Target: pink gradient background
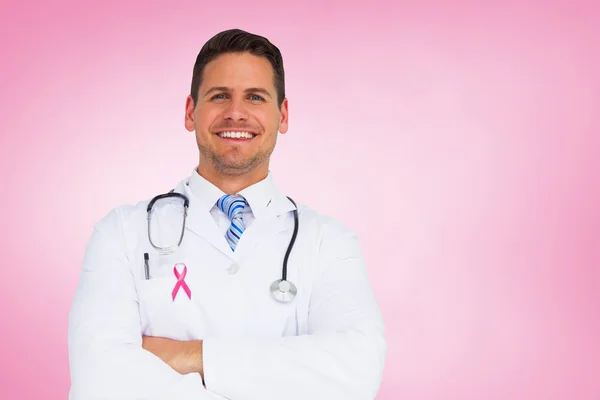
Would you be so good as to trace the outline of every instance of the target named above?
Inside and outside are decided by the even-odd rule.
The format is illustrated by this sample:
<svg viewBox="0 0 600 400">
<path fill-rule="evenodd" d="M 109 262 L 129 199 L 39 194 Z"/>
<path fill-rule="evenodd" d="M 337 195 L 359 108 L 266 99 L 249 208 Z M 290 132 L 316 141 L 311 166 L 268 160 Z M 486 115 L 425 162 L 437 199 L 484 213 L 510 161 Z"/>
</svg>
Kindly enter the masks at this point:
<svg viewBox="0 0 600 400">
<path fill-rule="evenodd" d="M 290 102 L 290 130 L 279 142 L 272 163 L 273 176 L 286 193 L 358 229 L 373 283 L 386 321 L 389 350 L 379 399 L 600 399 L 600 7 L 590 2 L 434 2 L 343 1 L 273 2 L 145 2 L 3 1 L 0 13 L 0 103 L 3 277 L 0 281 L 2 316 L 0 395 L 2 399 L 65 399 L 70 385 L 67 352 L 67 319 L 91 226 L 117 204 L 134 202 L 170 188 L 190 172 L 198 159 L 194 138 L 183 127 L 184 106 L 195 58 L 203 42 L 219 30 L 238 27 L 270 37 L 283 51 Z M 373 209 L 375 196 L 393 197 L 394 210 Z"/>
</svg>

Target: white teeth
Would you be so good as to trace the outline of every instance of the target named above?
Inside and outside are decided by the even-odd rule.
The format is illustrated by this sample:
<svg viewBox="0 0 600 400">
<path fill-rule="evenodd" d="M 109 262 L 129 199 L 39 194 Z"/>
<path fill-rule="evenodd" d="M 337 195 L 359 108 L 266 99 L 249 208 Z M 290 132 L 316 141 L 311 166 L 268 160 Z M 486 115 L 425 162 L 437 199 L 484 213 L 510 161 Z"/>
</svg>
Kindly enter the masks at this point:
<svg viewBox="0 0 600 400">
<path fill-rule="evenodd" d="M 218 134 L 220 135 L 219 136 L 223 138 L 243 138 L 250 139 L 254 137 L 255 135 L 251 133 L 245 132 L 222 132 Z"/>
</svg>

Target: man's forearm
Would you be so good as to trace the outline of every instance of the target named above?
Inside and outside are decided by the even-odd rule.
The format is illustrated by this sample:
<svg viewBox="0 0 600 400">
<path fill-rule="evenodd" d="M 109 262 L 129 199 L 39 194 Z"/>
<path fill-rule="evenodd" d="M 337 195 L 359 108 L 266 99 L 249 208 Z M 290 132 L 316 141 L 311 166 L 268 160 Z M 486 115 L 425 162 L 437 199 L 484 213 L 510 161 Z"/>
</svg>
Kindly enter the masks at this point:
<svg viewBox="0 0 600 400">
<path fill-rule="evenodd" d="M 203 340 L 181 341 L 166 338 L 145 336 L 143 338 L 142 347 L 158 357 L 176 371 L 183 375 L 191 373 L 198 373 L 203 377 Z"/>
<path fill-rule="evenodd" d="M 184 355 L 185 363 L 189 366 L 190 372 L 195 372 L 199 373 L 204 378 L 203 357 L 203 341 L 201 340 L 188 341 L 185 346 L 183 351 Z"/>
</svg>

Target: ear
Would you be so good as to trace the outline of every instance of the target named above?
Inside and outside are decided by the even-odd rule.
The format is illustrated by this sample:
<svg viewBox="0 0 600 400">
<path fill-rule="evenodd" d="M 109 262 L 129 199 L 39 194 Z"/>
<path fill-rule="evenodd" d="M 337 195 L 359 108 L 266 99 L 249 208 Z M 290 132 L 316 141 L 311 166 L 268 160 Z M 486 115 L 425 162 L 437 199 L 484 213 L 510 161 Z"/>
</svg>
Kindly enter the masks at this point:
<svg viewBox="0 0 600 400">
<path fill-rule="evenodd" d="M 193 99 L 189 94 L 186 100 L 185 111 L 185 128 L 189 131 L 191 132 L 195 130 L 195 122 L 194 117 L 195 105 Z"/>
<path fill-rule="evenodd" d="M 288 100 L 289 99 L 285 98 L 282 103 L 281 107 L 280 108 L 281 119 L 279 123 L 279 131 L 281 134 L 285 134 L 287 132 L 288 128 Z"/>
</svg>

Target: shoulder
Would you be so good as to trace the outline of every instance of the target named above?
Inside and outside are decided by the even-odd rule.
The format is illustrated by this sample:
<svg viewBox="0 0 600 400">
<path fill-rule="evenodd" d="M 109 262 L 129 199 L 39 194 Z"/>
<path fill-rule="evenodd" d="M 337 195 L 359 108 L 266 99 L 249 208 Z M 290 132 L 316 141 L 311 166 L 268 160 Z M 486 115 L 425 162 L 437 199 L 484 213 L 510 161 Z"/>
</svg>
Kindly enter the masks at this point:
<svg viewBox="0 0 600 400">
<path fill-rule="evenodd" d="M 111 209 L 99 220 L 94 225 L 95 231 L 106 232 L 112 235 L 125 236 L 136 235 L 139 231 L 141 225 L 146 225 L 147 221 L 148 209 L 149 204 L 159 195 L 164 195 L 173 191 L 182 192 L 186 181 L 185 179 L 178 182 L 172 190 L 168 192 L 160 191 L 162 192 L 151 193 L 146 197 L 134 203 L 124 203 L 116 206 Z M 156 207 L 153 207 L 153 213 L 156 212 Z M 161 201 L 161 205 L 166 203 Z"/>
<path fill-rule="evenodd" d="M 341 220 L 320 212 L 313 208 L 305 204 L 298 204 L 299 217 L 301 222 L 309 226 L 315 235 L 319 252 L 326 252 L 332 248 L 347 247 L 349 246 L 354 247 L 358 247 L 358 235 L 356 231 Z"/>
<path fill-rule="evenodd" d="M 100 220 L 96 222 L 94 226 L 96 230 L 110 230 L 112 231 L 119 230 L 126 235 L 129 229 L 138 229 L 141 223 L 145 224 L 146 220 L 148 204 L 159 194 L 166 194 L 162 191 L 150 195 L 134 203 L 124 203 L 116 206 L 109 210 Z M 179 181 L 171 191 L 181 191 L 185 186 L 186 178 Z"/>
<path fill-rule="evenodd" d="M 135 203 L 127 203 L 115 206 L 111 209 L 99 220 L 94 225 L 95 230 L 101 233 L 109 233 L 112 235 L 118 234 L 117 235 L 122 236 L 133 226 L 139 225 L 140 221 L 144 221 L 147 213 L 147 207 L 151 199 L 145 199 Z"/>
</svg>

